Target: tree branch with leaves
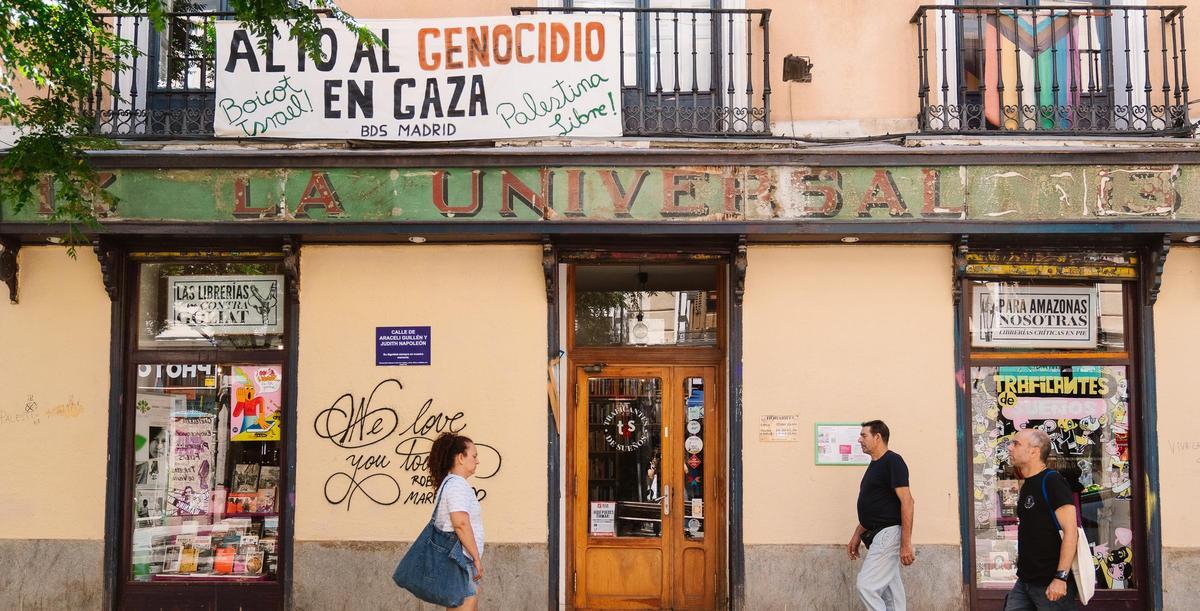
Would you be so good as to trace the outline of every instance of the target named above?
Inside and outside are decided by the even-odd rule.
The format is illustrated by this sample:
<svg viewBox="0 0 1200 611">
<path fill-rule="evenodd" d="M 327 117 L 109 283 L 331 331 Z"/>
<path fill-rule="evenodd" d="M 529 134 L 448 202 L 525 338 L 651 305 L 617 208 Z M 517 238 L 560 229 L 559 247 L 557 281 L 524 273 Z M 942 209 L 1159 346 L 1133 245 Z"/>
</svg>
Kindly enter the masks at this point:
<svg viewBox="0 0 1200 611">
<path fill-rule="evenodd" d="M 98 229 L 97 207 L 111 208 L 117 203 L 112 195 L 98 185 L 98 175 L 88 159 L 89 151 L 119 148 L 117 140 L 97 134 L 93 111 L 102 100 L 122 99 L 115 75 L 124 74 L 145 51 L 112 26 L 111 15 L 143 15 L 157 32 L 164 32 L 174 12 L 196 11 L 197 3 L 186 0 L 6 0 L 0 7 L 0 120 L 14 126 L 20 136 L 0 161 L 0 206 L 9 205 L 15 213 L 38 202 L 43 181 L 50 179 L 54 192 L 54 206 L 46 221 L 67 225 L 67 244 L 83 243 L 86 231 Z M 338 21 L 365 40 L 378 45 L 379 39 L 329 0 L 228 0 L 229 10 L 241 25 L 256 36 L 264 52 L 272 37 L 281 34 L 295 40 L 311 59 L 322 59 L 320 35 L 322 17 Z M 181 40 L 177 34 L 167 36 L 168 45 L 195 45 L 196 41 Z M 213 45 L 211 19 L 204 34 L 210 55 Z M 168 72 L 179 68 L 167 65 Z"/>
</svg>

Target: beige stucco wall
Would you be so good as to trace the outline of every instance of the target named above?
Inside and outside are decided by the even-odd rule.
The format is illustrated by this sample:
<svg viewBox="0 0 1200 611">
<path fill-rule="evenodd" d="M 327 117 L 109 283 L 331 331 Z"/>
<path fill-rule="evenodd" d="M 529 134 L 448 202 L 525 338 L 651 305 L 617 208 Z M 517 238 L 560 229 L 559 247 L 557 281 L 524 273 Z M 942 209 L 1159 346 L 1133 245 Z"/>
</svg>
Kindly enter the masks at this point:
<svg viewBox="0 0 1200 611">
<path fill-rule="evenodd" d="M 110 327 L 110 302 L 103 289 L 99 266 L 89 251 L 81 250 L 78 260 L 71 260 L 62 247 L 24 247 L 20 252 L 20 304 L 9 304 L 7 285 L 0 286 L 0 465 L 0 539 L 103 539 L 107 455 Z"/>
<path fill-rule="evenodd" d="M 814 424 L 818 422 L 855 422 L 875 418 L 886 420 L 891 430 L 891 448 L 904 456 L 909 466 L 916 507 L 915 544 L 955 544 L 959 542 L 951 261 L 951 252 L 948 246 L 888 246 L 840 245 L 836 246 L 751 246 L 744 306 L 744 407 L 745 539 L 747 544 L 819 544 L 846 543 L 856 523 L 855 502 L 864 467 L 814 466 Z M 759 442 L 761 415 L 800 414 L 799 442 Z"/>
<path fill-rule="evenodd" d="M 1162 535 L 1163 547 L 1200 547 L 1200 517 L 1194 509 L 1200 502 L 1200 437 L 1195 426 L 1197 398 L 1194 381 L 1195 377 L 1196 349 L 1200 344 L 1200 326 L 1197 322 L 1197 311 L 1200 304 L 1200 248 L 1172 248 L 1165 270 L 1160 295 L 1155 308 L 1156 365 Z"/>
<path fill-rule="evenodd" d="M 493 450 L 481 448 L 478 476 L 501 470 L 489 479 L 472 479 L 472 484 L 487 491 L 482 503 L 487 542 L 546 542 L 546 300 L 540 248 L 535 246 L 306 246 L 302 251 L 299 363 L 296 539 L 301 540 L 344 541 L 412 541 L 426 522 L 433 505 L 409 503 L 409 493 L 431 490 L 411 479 L 426 472 L 418 466 L 406 469 L 396 447 L 415 434 L 409 429 L 427 400 L 433 401 L 419 422 L 441 413 L 450 418 L 463 413 L 453 426 Z M 419 326 L 432 326 L 432 366 L 375 367 L 374 335 L 376 326 Z M 317 434 L 317 429 L 344 430 L 346 419 L 336 413 L 331 421 L 343 425 L 326 427 L 321 414 L 347 392 L 354 397 L 337 405 L 341 409 L 367 401 L 376 385 L 393 377 L 403 385 L 385 384 L 368 404 L 367 431 L 382 417 L 380 440 L 360 449 L 341 447 Z M 389 465 L 357 472 L 362 488 L 346 502 L 330 503 L 344 497 L 350 480 L 352 455 L 385 455 Z M 394 479 L 402 493 L 395 505 L 376 504 L 366 494 L 387 502 L 395 498 L 395 486 L 388 481 Z M 428 452 L 429 441 L 420 441 L 416 452 Z M 433 427 L 423 435 L 431 440 L 438 433 Z M 356 435 L 346 446 L 361 445 Z M 395 431 L 384 435 L 398 421 Z"/>
</svg>

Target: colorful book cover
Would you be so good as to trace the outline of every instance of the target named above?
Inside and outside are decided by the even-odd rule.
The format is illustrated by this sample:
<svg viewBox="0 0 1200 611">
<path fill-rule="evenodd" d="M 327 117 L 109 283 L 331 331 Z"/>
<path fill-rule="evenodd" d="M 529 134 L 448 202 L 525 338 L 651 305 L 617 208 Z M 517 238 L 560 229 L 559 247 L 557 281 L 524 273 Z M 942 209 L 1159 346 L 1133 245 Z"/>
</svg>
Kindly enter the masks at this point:
<svg viewBox="0 0 1200 611">
<path fill-rule="evenodd" d="M 234 555 L 232 572 L 236 575 L 245 574 L 246 572 L 246 555 L 239 553 Z"/>
<path fill-rule="evenodd" d="M 226 514 L 250 513 L 256 511 L 257 493 L 232 493 L 228 495 L 226 503 Z"/>
<path fill-rule="evenodd" d="M 230 413 L 231 441 L 276 441 L 281 439 L 279 422 L 282 397 L 282 370 L 281 366 L 263 365 L 234 365 L 232 369 L 232 383 L 230 397 Z"/>
<path fill-rule="evenodd" d="M 255 505 L 255 511 L 261 513 L 274 513 L 276 510 L 275 506 L 276 500 L 276 493 L 275 488 L 261 488 L 257 491 Z"/>
<path fill-rule="evenodd" d="M 249 575 L 261 575 L 264 567 L 264 553 L 261 551 L 257 551 L 253 553 L 245 555 L 245 572 Z"/>
<path fill-rule="evenodd" d="M 278 516 L 268 516 L 263 519 L 262 526 L 262 536 L 265 538 L 273 538 L 278 536 L 278 530 L 279 520 Z"/>
<path fill-rule="evenodd" d="M 258 482 L 260 465 L 239 463 L 235 465 L 233 476 L 233 492 L 238 493 L 255 493 L 258 487 Z"/>
<path fill-rule="evenodd" d="M 197 571 L 198 559 L 198 551 L 192 544 L 184 544 L 180 546 L 179 563 L 179 573 L 194 573 Z"/>
<path fill-rule="evenodd" d="M 221 547 L 215 550 L 213 572 L 217 574 L 233 574 L 236 551 L 235 547 Z"/>
</svg>

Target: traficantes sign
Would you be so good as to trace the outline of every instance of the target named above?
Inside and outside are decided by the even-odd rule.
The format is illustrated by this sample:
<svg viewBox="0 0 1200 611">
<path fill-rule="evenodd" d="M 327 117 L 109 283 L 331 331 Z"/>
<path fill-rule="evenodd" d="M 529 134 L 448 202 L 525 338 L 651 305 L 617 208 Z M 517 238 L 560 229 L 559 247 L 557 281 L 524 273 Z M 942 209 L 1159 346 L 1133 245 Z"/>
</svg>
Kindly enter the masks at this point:
<svg viewBox="0 0 1200 611">
<path fill-rule="evenodd" d="M 334 20 L 323 20 L 321 33 L 322 61 L 308 58 L 288 35 L 277 36 L 263 52 L 256 37 L 233 21 L 216 22 L 215 133 L 218 137 L 323 138 L 410 141 L 440 141 L 544 137 L 621 136 L 619 25 L 617 15 L 584 14 L 463 18 L 431 20 L 366 20 L 358 22 L 380 37 L 382 44 L 371 45 Z"/>
</svg>

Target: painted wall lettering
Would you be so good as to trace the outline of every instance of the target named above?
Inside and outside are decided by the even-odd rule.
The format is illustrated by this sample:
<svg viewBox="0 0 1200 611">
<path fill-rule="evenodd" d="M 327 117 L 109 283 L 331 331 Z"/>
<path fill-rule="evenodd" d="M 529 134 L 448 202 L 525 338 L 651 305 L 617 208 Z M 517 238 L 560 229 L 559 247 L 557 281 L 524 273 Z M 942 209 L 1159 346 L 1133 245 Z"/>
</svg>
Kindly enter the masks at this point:
<svg viewBox="0 0 1200 611">
<path fill-rule="evenodd" d="M 439 411 L 434 408 L 434 398 L 426 399 L 418 405 L 405 397 L 403 384 L 393 377 L 378 383 L 366 397 L 357 398 L 350 392 L 343 394 L 314 418 L 314 433 L 334 446 L 347 451 L 340 462 L 330 466 L 333 471 L 324 482 L 324 494 L 327 502 L 350 510 L 355 499 L 362 498 L 377 505 L 414 504 L 431 504 L 434 495 L 428 473 L 428 458 L 434 439 L 443 432 L 462 433 L 467 429 L 467 417 L 463 411 Z M 495 447 L 475 438 L 481 466 L 472 480 L 486 480 L 495 476 L 502 467 L 502 456 Z M 477 486 L 476 494 L 481 501 L 487 496 L 487 489 Z"/>
</svg>

